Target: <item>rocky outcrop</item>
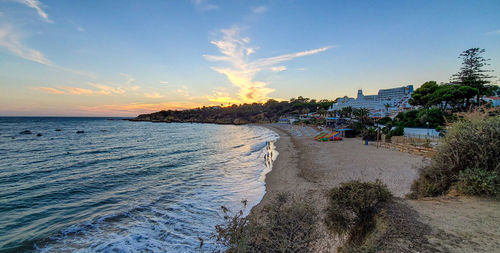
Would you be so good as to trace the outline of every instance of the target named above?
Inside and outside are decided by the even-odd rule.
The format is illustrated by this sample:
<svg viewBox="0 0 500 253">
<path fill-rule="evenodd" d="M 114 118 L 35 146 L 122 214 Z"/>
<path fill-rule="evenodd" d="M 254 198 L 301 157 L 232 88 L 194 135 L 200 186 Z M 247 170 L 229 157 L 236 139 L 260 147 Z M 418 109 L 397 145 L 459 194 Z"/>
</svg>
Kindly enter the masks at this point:
<svg viewBox="0 0 500 253">
<path fill-rule="evenodd" d="M 157 123 L 170 123 L 174 122 L 183 123 L 201 123 L 224 124 L 242 125 L 246 124 L 255 123 L 269 123 L 274 122 L 263 113 L 259 113 L 250 115 L 239 115 L 242 113 L 230 114 L 201 114 L 196 114 L 189 110 L 191 113 L 182 113 L 186 111 L 181 111 L 167 112 L 163 111 L 150 114 L 144 114 L 140 115 L 133 119 L 130 119 L 130 121 L 147 121 Z"/>
</svg>

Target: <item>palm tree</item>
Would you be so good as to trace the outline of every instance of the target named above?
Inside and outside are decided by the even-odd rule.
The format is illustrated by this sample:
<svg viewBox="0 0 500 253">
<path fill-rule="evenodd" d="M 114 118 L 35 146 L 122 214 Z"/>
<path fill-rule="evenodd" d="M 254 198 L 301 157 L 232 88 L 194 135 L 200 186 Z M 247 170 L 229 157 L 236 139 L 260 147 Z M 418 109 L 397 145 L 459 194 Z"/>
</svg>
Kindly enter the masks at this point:
<svg viewBox="0 0 500 253">
<path fill-rule="evenodd" d="M 345 107 L 341 109 L 341 114 L 343 114 L 345 116 L 350 118 L 351 116 L 352 118 L 353 109 L 350 105 L 349 107 Z"/>
<path fill-rule="evenodd" d="M 388 109 L 392 106 L 388 103 L 384 105 L 386 109 L 386 112 L 388 112 Z"/>
<path fill-rule="evenodd" d="M 360 109 L 355 109 L 353 112 L 354 115 L 359 119 L 361 123 L 364 123 L 366 118 L 368 117 L 370 111 L 368 109 L 364 108 L 358 108 Z"/>
</svg>

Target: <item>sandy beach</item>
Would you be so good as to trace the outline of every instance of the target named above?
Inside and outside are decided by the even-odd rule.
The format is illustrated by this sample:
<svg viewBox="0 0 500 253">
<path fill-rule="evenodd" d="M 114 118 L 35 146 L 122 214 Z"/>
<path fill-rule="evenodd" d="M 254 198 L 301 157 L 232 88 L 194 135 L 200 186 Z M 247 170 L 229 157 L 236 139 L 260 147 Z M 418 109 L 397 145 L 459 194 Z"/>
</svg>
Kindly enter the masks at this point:
<svg viewBox="0 0 500 253">
<path fill-rule="evenodd" d="M 363 145 L 360 138 L 346 138 L 338 142 L 318 142 L 313 139 L 318 130 L 307 126 L 294 126 L 283 124 L 270 124 L 264 126 L 278 133 L 281 137 L 275 144 L 279 155 L 274 163 L 272 171 L 266 175 L 266 193 L 262 201 L 252 209 L 252 217 L 259 217 L 262 213 L 262 208 L 267 204 L 280 192 L 287 192 L 312 203 L 323 216 L 327 203 L 326 194 L 328 190 L 350 180 L 373 181 L 378 179 L 385 183 L 396 198 L 389 208 L 388 216 L 392 226 L 386 234 L 388 239 L 383 242 L 382 252 L 492 252 L 499 247 L 498 239 L 500 235 L 499 225 L 500 215 L 498 201 L 461 197 L 447 197 L 424 200 L 405 200 L 404 196 L 409 193 L 412 182 L 417 178 L 419 171 L 430 160 L 424 157 L 377 147 L 373 145 Z M 320 237 L 313 247 L 313 252 L 334 252 L 342 243 L 342 238 L 336 238 L 328 232 L 321 218 L 318 224 Z M 448 213 L 454 214 L 448 217 Z"/>
<path fill-rule="evenodd" d="M 319 211 L 325 209 L 327 205 L 326 192 L 331 188 L 351 180 L 374 181 L 380 178 L 389 188 L 394 196 L 401 197 L 410 191 L 411 184 L 418 174 L 418 170 L 426 160 L 425 158 L 382 148 L 378 148 L 373 145 L 363 145 L 361 139 L 357 138 L 350 139 L 346 138 L 339 142 L 317 142 L 313 138 L 317 130 L 310 127 L 293 126 L 284 124 L 270 124 L 264 126 L 280 134 L 280 138 L 275 144 L 279 155 L 274 163 L 272 171 L 266 175 L 266 193 L 261 203 L 252 209 L 253 215 L 258 215 L 263 207 L 279 192 L 287 192 L 307 200 L 312 201 Z M 318 252 L 333 252 L 339 245 L 339 240 L 330 236 L 325 227 L 320 223 L 321 239 L 316 247 Z"/>
</svg>

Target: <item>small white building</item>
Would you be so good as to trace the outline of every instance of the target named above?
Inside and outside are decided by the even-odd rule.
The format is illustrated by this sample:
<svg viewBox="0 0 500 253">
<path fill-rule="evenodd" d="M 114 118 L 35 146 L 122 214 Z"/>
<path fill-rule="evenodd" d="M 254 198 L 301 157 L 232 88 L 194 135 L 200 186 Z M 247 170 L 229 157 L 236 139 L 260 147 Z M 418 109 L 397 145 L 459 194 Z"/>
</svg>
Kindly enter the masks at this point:
<svg viewBox="0 0 500 253">
<path fill-rule="evenodd" d="M 500 97 L 498 96 L 488 96 L 490 97 L 485 97 L 482 99 L 488 103 L 492 102 L 491 103 L 493 107 L 497 107 L 500 106 Z"/>
</svg>

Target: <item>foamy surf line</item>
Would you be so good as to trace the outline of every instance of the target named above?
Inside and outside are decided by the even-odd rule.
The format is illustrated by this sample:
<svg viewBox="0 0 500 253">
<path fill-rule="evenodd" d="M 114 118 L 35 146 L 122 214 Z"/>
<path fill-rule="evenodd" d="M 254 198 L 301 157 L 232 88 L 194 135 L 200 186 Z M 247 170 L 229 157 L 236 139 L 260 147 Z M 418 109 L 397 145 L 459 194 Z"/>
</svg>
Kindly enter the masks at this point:
<svg viewBox="0 0 500 253">
<path fill-rule="evenodd" d="M 189 203 L 167 203 L 176 200 L 163 195 L 151 201 L 132 204 L 130 209 L 116 212 L 68 227 L 57 234 L 45 239 L 39 240 L 35 244 L 35 251 L 46 252 L 65 250 L 79 252 L 106 251 L 130 252 L 147 250 L 153 252 L 184 252 L 196 249 L 192 245 L 198 236 L 207 239 L 206 234 L 215 232 L 214 226 L 224 221 L 215 218 L 221 210 L 216 206 L 195 201 L 211 202 L 211 199 L 219 197 L 227 201 L 232 197 L 233 205 L 231 211 L 240 210 L 239 200 L 248 199 L 248 204 L 245 214 L 250 213 L 251 209 L 260 203 L 266 194 L 266 175 L 272 171 L 273 164 L 279 154 L 275 144 L 279 138 L 279 134 L 269 128 L 261 126 L 247 126 L 250 131 L 244 130 L 250 133 L 247 138 L 239 142 L 235 141 L 229 141 L 230 155 L 224 161 L 234 161 L 230 166 L 234 165 L 238 167 L 238 179 L 242 176 L 246 178 L 241 183 L 249 185 L 241 187 L 235 185 L 229 188 L 227 182 L 225 186 L 221 185 L 216 189 L 232 189 L 232 193 L 242 197 L 237 199 L 231 196 L 231 192 L 216 196 L 209 192 L 196 200 L 189 199 Z M 200 215 L 210 222 L 203 222 L 194 227 L 185 222 L 200 219 Z M 215 242 L 206 241 L 202 250 L 210 250 L 216 246 Z M 183 196 L 178 198 L 190 199 Z M 236 155 L 241 159 L 235 159 Z"/>
<path fill-rule="evenodd" d="M 274 134 L 274 138 L 266 142 L 266 145 L 264 149 L 264 158 L 265 164 L 264 168 L 261 173 L 258 181 L 261 182 L 264 188 L 263 194 L 260 197 L 257 202 L 253 205 L 247 210 L 246 215 L 248 215 L 250 211 L 262 201 L 264 197 L 267 192 L 266 183 L 266 175 L 272 171 L 273 165 L 279 155 L 279 152 L 277 151 L 275 143 L 279 140 L 280 136 L 278 133 L 267 127 L 262 127 L 264 128 L 269 131 L 270 131 Z"/>
</svg>

